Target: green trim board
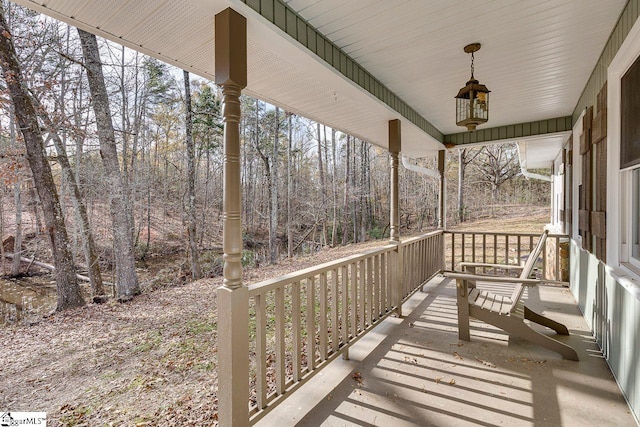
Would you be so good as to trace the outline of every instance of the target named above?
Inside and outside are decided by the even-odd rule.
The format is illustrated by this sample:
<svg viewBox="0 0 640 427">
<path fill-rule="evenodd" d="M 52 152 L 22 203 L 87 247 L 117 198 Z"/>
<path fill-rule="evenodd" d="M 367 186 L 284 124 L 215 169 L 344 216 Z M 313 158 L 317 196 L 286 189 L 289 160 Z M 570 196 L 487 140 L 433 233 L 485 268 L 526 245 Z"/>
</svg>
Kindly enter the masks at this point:
<svg viewBox="0 0 640 427">
<path fill-rule="evenodd" d="M 370 73 L 300 16 L 287 5 L 280 0 L 240 0 L 252 9 L 312 52 L 346 77 L 380 100 L 416 126 L 440 142 L 444 139 L 443 134 L 433 125 L 377 79 Z"/>
<path fill-rule="evenodd" d="M 585 86 L 572 115 L 573 124 L 579 119 L 580 115 L 584 109 L 593 106 L 594 108 L 594 115 L 597 114 L 597 95 L 600 91 L 607 80 L 607 70 L 609 66 L 629 32 L 635 23 L 640 13 L 640 0 L 629 0 L 619 18 L 594 68 L 590 77 Z"/>
<path fill-rule="evenodd" d="M 451 144 L 455 145 L 496 141 L 501 140 L 527 137 L 569 131 L 572 129 L 572 116 L 568 116 L 550 119 L 524 123 L 514 124 L 490 128 L 479 129 L 474 132 L 464 132 L 446 135 L 444 137 L 444 144 Z"/>
</svg>

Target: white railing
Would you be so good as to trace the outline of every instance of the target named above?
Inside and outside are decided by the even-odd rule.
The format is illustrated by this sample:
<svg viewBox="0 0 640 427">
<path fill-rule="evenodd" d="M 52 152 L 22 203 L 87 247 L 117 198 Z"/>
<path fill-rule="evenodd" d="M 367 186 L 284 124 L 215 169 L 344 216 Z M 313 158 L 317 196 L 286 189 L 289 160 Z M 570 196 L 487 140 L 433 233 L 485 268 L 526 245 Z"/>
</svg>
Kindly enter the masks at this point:
<svg viewBox="0 0 640 427">
<path fill-rule="evenodd" d="M 445 268 L 452 271 L 459 270 L 460 262 L 474 262 L 500 264 L 520 265 L 539 241 L 540 234 L 461 231 L 445 231 Z M 568 235 L 550 234 L 541 253 L 540 259 L 535 268 L 540 278 L 550 282 L 557 282 L 564 283 L 568 282 L 568 259 L 569 255 L 568 244 Z M 484 271 L 489 274 L 492 271 Z"/>
<path fill-rule="evenodd" d="M 402 296 L 403 300 L 409 296 L 419 287 L 443 269 L 444 263 L 444 235 L 442 231 L 438 231 L 405 240 L 401 243 L 404 273 L 403 280 Z"/>
<path fill-rule="evenodd" d="M 307 269 L 249 286 L 250 364 L 250 411 L 251 423 L 255 423 L 283 399 L 330 361 L 341 354 L 348 359 L 348 348 L 373 327 L 401 306 L 402 302 L 443 268 L 443 232 L 439 231 L 413 238 L 399 244 L 391 244 L 378 249 Z"/>
</svg>

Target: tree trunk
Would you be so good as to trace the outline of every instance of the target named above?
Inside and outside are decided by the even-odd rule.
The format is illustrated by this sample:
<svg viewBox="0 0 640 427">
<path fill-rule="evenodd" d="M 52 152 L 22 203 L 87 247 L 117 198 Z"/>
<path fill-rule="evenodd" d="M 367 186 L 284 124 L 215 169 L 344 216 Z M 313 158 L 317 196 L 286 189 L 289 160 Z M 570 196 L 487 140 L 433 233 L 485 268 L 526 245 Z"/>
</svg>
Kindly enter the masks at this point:
<svg viewBox="0 0 640 427">
<path fill-rule="evenodd" d="M 351 155 L 350 150 L 350 136 L 347 134 L 346 143 L 345 172 L 345 182 L 344 189 L 343 208 L 344 224 L 343 231 L 342 244 L 346 245 L 348 241 L 349 219 L 348 214 L 349 210 L 350 174 L 350 159 Z"/>
<path fill-rule="evenodd" d="M 21 255 L 22 245 L 22 204 L 21 199 L 20 176 L 17 174 L 14 186 L 15 221 L 14 253 L 18 259 Z M 17 147 L 17 142 L 15 124 L 15 115 L 11 112 L 9 120 L 10 133 L 11 147 Z M 11 268 L 11 276 L 18 276 L 20 272 L 20 260 L 16 260 L 14 255 L 14 257 Z"/>
<path fill-rule="evenodd" d="M 332 226 L 331 247 L 335 247 L 336 243 L 337 233 L 337 218 L 338 214 L 337 199 L 337 189 L 336 185 L 337 177 L 336 149 L 336 131 L 332 128 L 331 136 L 332 156 L 332 222 Z"/>
<path fill-rule="evenodd" d="M 278 213 L 278 173 L 279 129 L 279 109 L 276 105 L 275 110 L 274 137 L 272 158 L 271 162 L 272 166 L 271 171 L 271 179 L 269 183 L 271 189 L 270 194 L 271 198 L 270 203 L 271 203 L 269 223 L 269 241 L 270 263 L 273 264 L 277 263 L 278 256 L 277 237 Z"/>
<path fill-rule="evenodd" d="M 63 176 L 71 191 L 71 198 L 76 212 L 78 216 L 84 254 L 93 295 L 94 302 L 104 302 L 105 292 L 102 277 L 99 265 L 96 247 L 86 209 L 77 182 L 76 178 L 68 158 L 65 145 L 59 136 L 55 125 L 51 120 L 45 109 L 42 107 L 37 98 L 33 97 L 34 104 L 38 109 L 39 115 L 46 127 L 49 127 L 50 136 L 54 143 L 57 154 L 57 159 L 60 165 Z"/>
<path fill-rule="evenodd" d="M 18 276 L 20 273 L 20 259 L 22 248 L 22 209 L 20 181 L 18 178 L 18 181 L 14 183 L 14 193 L 15 215 L 15 227 L 14 250 L 14 256 L 11 268 L 11 276 Z"/>
<path fill-rule="evenodd" d="M 120 169 L 112 119 L 109 107 L 109 102 L 105 84 L 96 36 L 78 29 L 92 98 L 92 103 L 96 118 L 100 151 L 111 198 L 110 203 L 113 228 L 116 266 L 116 290 L 117 298 L 122 301 L 128 300 L 140 293 L 140 289 L 136 272 L 133 245 L 132 214 L 128 196 Z"/>
<path fill-rule="evenodd" d="M 323 153 L 321 139 L 321 127 L 320 123 L 317 123 L 317 140 L 318 162 L 319 174 L 321 189 L 321 194 L 322 198 L 321 200 L 320 217 L 322 236 L 322 246 L 327 245 L 328 241 L 327 237 L 326 222 L 326 183 L 324 170 L 323 157 Z"/>
<path fill-rule="evenodd" d="M 185 104 L 186 116 L 185 127 L 187 155 L 187 226 L 189 245 L 191 271 L 192 277 L 194 280 L 202 277 L 198 254 L 196 229 L 195 184 L 195 148 L 192 134 L 193 126 L 189 72 L 183 70 L 185 93 Z"/>
<path fill-rule="evenodd" d="M 464 212 L 465 208 L 464 203 L 464 181 L 466 165 L 466 158 L 465 160 L 466 149 L 458 149 L 458 185 L 457 198 L 458 204 L 457 208 L 458 212 L 458 218 L 460 223 L 464 222 Z"/>
<path fill-rule="evenodd" d="M 292 113 L 288 113 L 288 137 L 287 160 L 287 254 L 290 259 L 293 255 L 293 237 L 291 225 L 292 220 L 291 205 L 291 200 L 293 196 L 293 189 L 292 162 Z"/>
<path fill-rule="evenodd" d="M 23 82 L 18 60 L 4 16 L 4 7 L 0 2 L 0 62 L 5 80 L 14 105 L 16 117 L 24 139 L 27 153 L 27 157 L 38 193 L 43 206 L 46 229 L 49 235 L 54 262 L 56 269 L 55 275 L 57 288 L 57 310 L 81 306 L 85 304 L 76 278 L 74 266 L 63 215 L 51 169 L 46 159 L 43 140 L 36 113 L 35 108 Z"/>
</svg>

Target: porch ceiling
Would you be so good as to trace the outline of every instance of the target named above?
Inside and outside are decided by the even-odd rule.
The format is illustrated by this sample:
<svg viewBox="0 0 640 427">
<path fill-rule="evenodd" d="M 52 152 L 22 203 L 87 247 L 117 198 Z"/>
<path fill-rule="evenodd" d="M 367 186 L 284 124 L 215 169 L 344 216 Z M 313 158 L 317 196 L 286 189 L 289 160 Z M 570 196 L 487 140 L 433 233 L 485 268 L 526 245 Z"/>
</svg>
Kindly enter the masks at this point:
<svg viewBox="0 0 640 427">
<path fill-rule="evenodd" d="M 213 16 L 230 6 L 248 18 L 248 85 L 246 92 L 259 98 L 357 136 L 382 147 L 387 147 L 387 120 L 402 119 L 403 154 L 414 157 L 422 157 L 442 148 L 441 135 L 461 131 L 454 123 L 454 96 L 469 77 L 470 57 L 461 50 L 469 42 L 482 42 L 482 48 L 476 56 L 476 77 L 491 90 L 491 127 L 571 115 L 583 88 L 627 0 L 477 0 L 472 3 L 464 0 L 392 0 L 364 0 L 348 2 L 341 0 L 282 0 L 286 4 L 437 129 L 429 134 L 338 71 L 240 0 L 13 0 L 18 3 L 153 56 L 206 78 L 213 79 L 214 59 Z M 263 4 L 282 5 L 278 0 L 267 2 Z M 260 0 L 251 0 L 249 4 L 260 4 Z"/>
</svg>

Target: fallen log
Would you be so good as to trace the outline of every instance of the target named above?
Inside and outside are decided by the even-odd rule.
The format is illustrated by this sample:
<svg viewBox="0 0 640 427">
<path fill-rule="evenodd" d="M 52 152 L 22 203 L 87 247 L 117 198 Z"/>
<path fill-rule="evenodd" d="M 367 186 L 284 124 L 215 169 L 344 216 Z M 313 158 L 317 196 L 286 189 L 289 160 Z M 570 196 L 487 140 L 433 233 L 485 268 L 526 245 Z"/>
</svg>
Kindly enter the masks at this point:
<svg viewBox="0 0 640 427">
<path fill-rule="evenodd" d="M 31 258 L 21 257 L 20 261 L 24 263 L 28 263 L 31 265 L 35 265 L 53 272 L 55 271 L 55 267 L 53 265 L 38 261 L 35 260 L 35 258 Z M 84 275 L 76 274 L 76 277 L 80 280 L 87 281 L 85 282 L 90 282 L 90 278 Z M 10 259 L 14 259 L 14 254 L 5 253 L 5 257 Z M 114 286 L 108 282 L 104 282 L 104 285 L 109 286 Z"/>
</svg>

